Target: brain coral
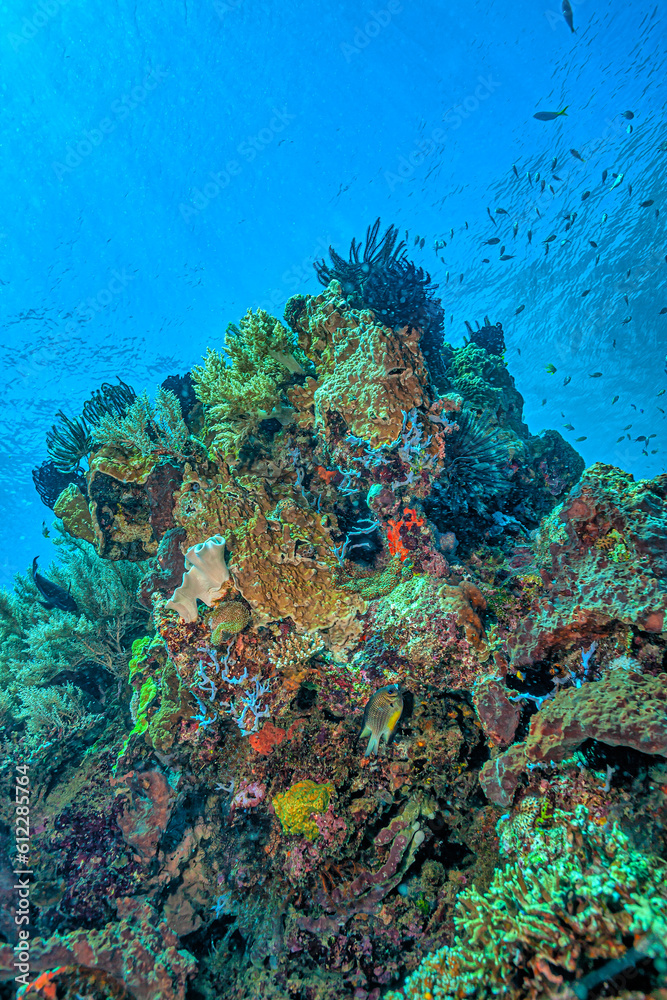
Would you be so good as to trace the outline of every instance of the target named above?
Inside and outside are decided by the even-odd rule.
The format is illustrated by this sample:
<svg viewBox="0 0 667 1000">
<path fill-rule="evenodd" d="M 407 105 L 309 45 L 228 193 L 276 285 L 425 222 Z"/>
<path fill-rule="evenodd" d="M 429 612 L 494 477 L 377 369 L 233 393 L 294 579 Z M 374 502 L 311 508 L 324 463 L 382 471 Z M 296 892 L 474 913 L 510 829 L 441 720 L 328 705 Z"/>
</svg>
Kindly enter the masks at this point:
<svg viewBox="0 0 667 1000">
<path fill-rule="evenodd" d="M 246 605 L 239 601 L 227 601 L 215 606 L 209 618 L 213 644 L 217 645 L 229 637 L 243 630 L 250 622 L 250 613 Z"/>
</svg>

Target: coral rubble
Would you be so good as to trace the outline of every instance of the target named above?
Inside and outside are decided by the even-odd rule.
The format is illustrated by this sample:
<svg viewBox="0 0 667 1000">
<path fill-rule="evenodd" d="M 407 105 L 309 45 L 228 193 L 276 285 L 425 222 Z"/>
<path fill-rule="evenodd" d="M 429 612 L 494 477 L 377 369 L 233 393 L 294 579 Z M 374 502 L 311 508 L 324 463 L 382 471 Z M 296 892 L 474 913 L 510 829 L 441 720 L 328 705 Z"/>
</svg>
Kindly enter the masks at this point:
<svg viewBox="0 0 667 1000">
<path fill-rule="evenodd" d="M 0 595 L 3 854 L 0 965 L 3 980 L 12 980 L 17 928 L 12 918 L 10 788 L 17 766 L 29 765 L 31 792 L 32 937 L 26 995 L 188 1000 L 399 1000 L 504 996 L 511 1000 L 608 996 L 623 1000 L 667 997 L 667 868 L 666 477 L 641 482 L 601 463 L 589 468 L 555 430 L 532 436 L 504 352 L 503 329 L 487 321 L 459 348 L 443 342 L 443 308 L 428 275 L 410 262 L 393 226 L 381 236 L 379 220 L 346 259 L 331 250 L 331 265 L 319 261 L 320 294 L 290 298 L 282 321 L 261 310 L 248 313 L 189 375 L 168 378 L 154 396 L 107 383 L 88 400 L 80 417 L 57 416 L 35 483 L 57 519 L 60 559 L 47 572 L 54 586 L 72 594 L 70 610 L 42 605 L 33 578 L 19 575 L 13 592 Z"/>
</svg>

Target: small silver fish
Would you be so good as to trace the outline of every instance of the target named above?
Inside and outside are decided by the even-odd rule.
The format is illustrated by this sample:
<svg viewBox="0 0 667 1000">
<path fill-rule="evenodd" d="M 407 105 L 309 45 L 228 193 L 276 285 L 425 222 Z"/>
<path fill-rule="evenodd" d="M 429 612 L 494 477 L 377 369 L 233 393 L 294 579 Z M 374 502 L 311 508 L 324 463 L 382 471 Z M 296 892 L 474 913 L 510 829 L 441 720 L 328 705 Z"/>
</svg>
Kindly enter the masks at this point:
<svg viewBox="0 0 667 1000">
<path fill-rule="evenodd" d="M 403 697 L 399 685 L 391 684 L 380 688 L 372 695 L 365 707 L 360 738 L 369 737 L 369 741 L 365 753 L 366 758 L 377 751 L 379 743 L 382 738 L 388 743 L 395 732 L 403 711 Z"/>
</svg>

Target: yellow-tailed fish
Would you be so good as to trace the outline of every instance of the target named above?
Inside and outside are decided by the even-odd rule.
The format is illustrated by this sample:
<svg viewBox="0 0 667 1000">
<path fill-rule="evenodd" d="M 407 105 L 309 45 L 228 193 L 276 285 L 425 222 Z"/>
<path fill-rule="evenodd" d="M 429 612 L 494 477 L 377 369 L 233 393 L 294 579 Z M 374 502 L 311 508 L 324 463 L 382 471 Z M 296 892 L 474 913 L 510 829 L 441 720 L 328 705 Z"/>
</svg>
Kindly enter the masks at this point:
<svg viewBox="0 0 667 1000">
<path fill-rule="evenodd" d="M 379 688 L 370 698 L 365 708 L 360 739 L 369 736 L 369 741 L 364 756 L 369 756 L 373 753 L 377 753 L 379 743 L 382 738 L 388 743 L 395 731 L 403 711 L 403 698 L 399 685 L 393 684 Z"/>
<path fill-rule="evenodd" d="M 551 121 L 557 119 L 558 117 L 566 115 L 568 106 L 565 106 L 564 108 L 558 111 L 539 111 L 532 116 L 539 121 Z"/>
<path fill-rule="evenodd" d="M 549 363 L 545 365 L 545 370 L 550 374 L 556 373 L 557 369 L 552 363 Z"/>
</svg>

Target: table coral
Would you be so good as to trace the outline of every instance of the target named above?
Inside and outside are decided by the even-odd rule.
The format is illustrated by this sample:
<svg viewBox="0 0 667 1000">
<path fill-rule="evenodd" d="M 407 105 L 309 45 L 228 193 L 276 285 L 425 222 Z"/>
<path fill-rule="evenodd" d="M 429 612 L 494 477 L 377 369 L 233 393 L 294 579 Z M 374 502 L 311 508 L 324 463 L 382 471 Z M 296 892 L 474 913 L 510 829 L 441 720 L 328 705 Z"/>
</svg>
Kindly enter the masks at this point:
<svg viewBox="0 0 667 1000">
<path fill-rule="evenodd" d="M 329 784 L 320 785 L 310 780 L 304 780 L 293 785 L 285 792 L 276 795 L 273 799 L 273 805 L 284 832 L 290 834 L 302 835 L 309 840 L 314 840 L 321 834 L 317 824 L 313 818 L 313 814 L 326 812 L 328 808 L 333 792 L 333 786 Z"/>
</svg>

